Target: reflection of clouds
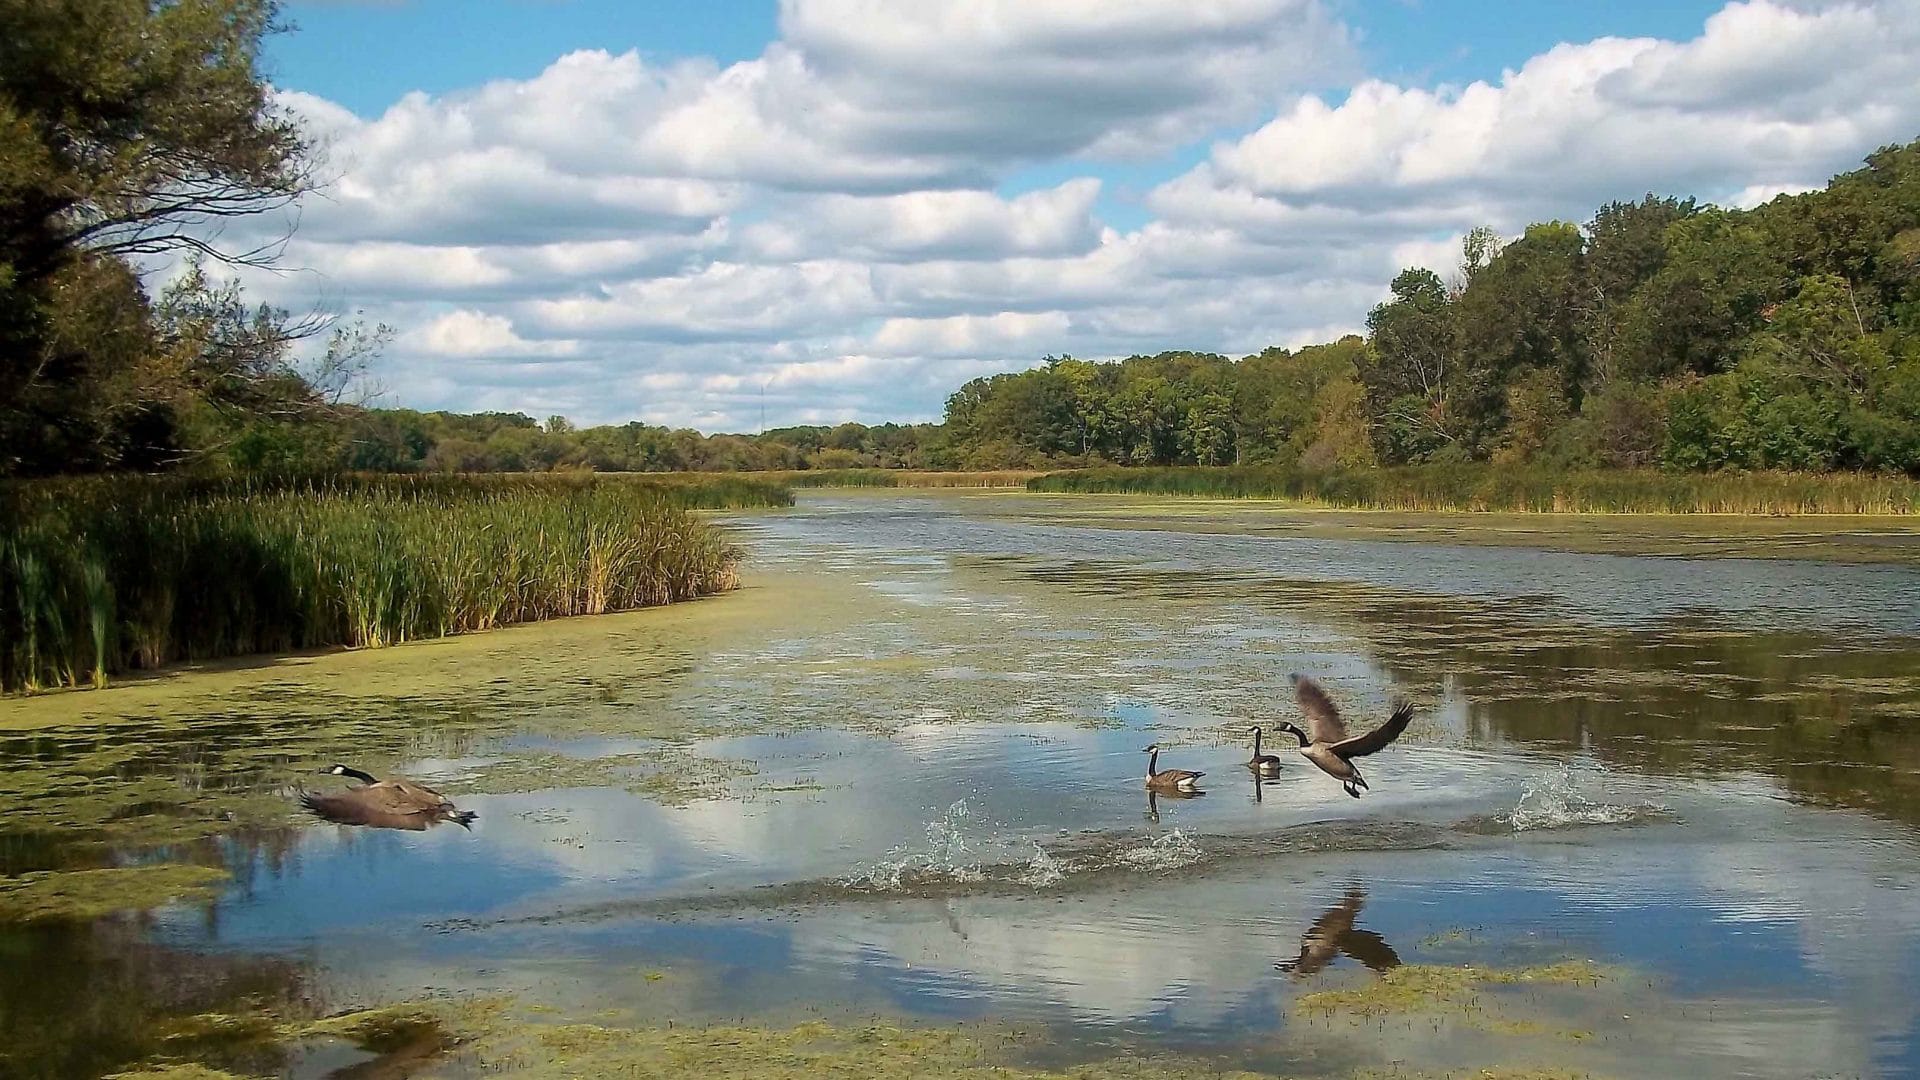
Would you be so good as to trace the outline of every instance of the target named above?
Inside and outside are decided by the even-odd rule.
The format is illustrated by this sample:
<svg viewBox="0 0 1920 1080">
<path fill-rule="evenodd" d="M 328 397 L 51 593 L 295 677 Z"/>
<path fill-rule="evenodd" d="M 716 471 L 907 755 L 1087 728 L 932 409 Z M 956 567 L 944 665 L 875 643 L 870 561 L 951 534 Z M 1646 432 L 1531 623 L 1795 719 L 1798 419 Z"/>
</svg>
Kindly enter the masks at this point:
<svg viewBox="0 0 1920 1080">
<path fill-rule="evenodd" d="M 795 929 L 795 952 L 810 963 L 834 966 L 873 962 L 877 954 L 895 970 L 936 975 L 960 993 L 1025 997 L 1028 1003 L 1065 1007 L 1081 1020 L 1118 1024 L 1175 1010 L 1184 1022 L 1214 1027 L 1271 979 L 1271 957 L 1283 948 L 1282 931 L 1271 923 L 1219 912 L 1221 896 L 1210 889 L 1207 919 L 1196 919 L 1175 878 L 1162 883 L 1166 892 L 1147 896 L 1138 891 L 1089 898 L 1068 908 L 986 899 L 953 902 L 948 906 L 966 936 L 956 935 L 942 911 L 926 907 L 898 910 L 881 919 L 854 908 L 828 909 L 802 920 Z M 1239 885 L 1238 901 L 1269 911 L 1303 899 L 1298 891 L 1277 892 L 1270 886 Z"/>
<path fill-rule="evenodd" d="M 1228 580 L 1213 597 L 1125 572 L 1143 554 L 1173 552 L 1170 564 L 1316 574 L 1372 580 L 1410 579 L 1432 567 L 1435 549 L 1393 544 L 1394 569 L 1380 571 L 1382 546 L 1024 530 L 994 526 L 982 541 L 940 532 L 899 542 L 1041 551 L 1108 562 L 1066 572 L 1068 588 L 933 557 L 875 567 L 870 518 L 840 566 L 872 583 L 855 613 L 800 613 L 720 652 L 700 648 L 684 672 L 634 690 L 596 717 L 624 716 L 639 730 L 659 716 L 777 718 L 783 728 L 870 722 L 885 738 L 831 731 L 698 742 L 695 754 L 754 760 L 759 774 L 730 784 L 728 797 L 669 807 L 616 787 L 461 798 L 481 815 L 477 833 L 374 839 L 309 829 L 285 882 L 254 881 L 214 934 L 307 938 L 351 976 L 411 987 L 445 985 L 451 960 L 414 927 L 453 906 L 532 915 L 617 900 L 843 876 L 898 851 L 933 852 L 927 826 L 962 798 L 970 859 L 1021 860 L 1065 830 L 1258 834 L 1312 821 L 1449 822 L 1512 810 L 1525 789 L 1562 759 L 1515 748 L 1465 749 L 1470 702 L 1457 682 L 1418 722 L 1443 744 L 1417 738 L 1373 758 L 1373 791 L 1356 804 L 1283 745 L 1284 774 L 1254 802 L 1241 735 L 1214 746 L 1220 722 L 1290 718 L 1287 671 L 1323 674 L 1355 717 L 1383 711 L 1392 681 L 1367 659 L 1375 641 L 1356 639 L 1323 609 L 1287 607 L 1284 593 L 1251 602 Z M 1271 965 L 1299 953 L 1302 934 L 1338 899 L 1351 869 L 1374 887 L 1365 918 L 1408 960 L 1502 962 L 1486 953 L 1423 949 L 1424 936 L 1472 924 L 1557 947 L 1646 966 L 1675 984 L 1668 997 L 1637 983 L 1569 996 L 1585 1030 L 1614 1031 L 1630 1013 L 1628 1046 L 1567 1048 L 1570 1062 L 1629 1054 L 1600 1071 L 1672 1076 L 1689 1053 L 1750 1074 L 1873 1073 L 1872 1041 L 1904 1045 L 1916 1023 L 1920 891 L 1898 889 L 1916 865 L 1913 839 L 1886 826 L 1783 802 L 1779 783 L 1756 775 L 1712 780 L 1595 771 L 1593 798 L 1616 804 L 1668 803 L 1675 815 L 1646 827 L 1461 834 L 1450 851 L 1285 856 L 1194 881 L 1137 875 L 1100 894 L 824 906 L 766 921 L 779 949 L 751 956 L 760 999 L 715 986 L 689 1013 L 736 1018 L 752 1006 L 866 1000 L 871 981 L 893 979 L 906 993 L 966 996 L 1018 1015 L 1245 1030 L 1247 1015 L 1283 1016 L 1290 985 Z M 561 984 L 617 1006 L 653 993 L 635 975 L 668 936 L 649 918 L 616 919 L 451 936 L 512 988 Z M 1163 806 L 1163 829 L 1141 824 L 1142 728 L 1181 744 L 1170 764 L 1208 771 L 1212 797 Z M 724 936 L 737 922 L 690 917 L 670 924 L 691 965 L 741 963 Z M 1511 593 L 1518 584 L 1487 585 L 1522 557 L 1469 548 L 1434 588 Z M 1579 572 L 1562 599 L 1640 571 L 1640 564 L 1557 556 L 1536 560 L 1541 575 Z M 1117 720 L 1122 730 L 968 722 L 1049 715 Z M 432 783 L 470 773 L 477 759 L 417 760 L 408 771 Z M 1512 672 L 1542 697 L 1577 694 L 1545 666 Z M 345 885 L 375 897 L 366 911 L 342 910 L 332 891 Z M 1755 570 L 1729 565 L 1699 588 L 1710 593 Z M 1344 957 L 1305 990 L 1361 973 Z M 364 939 L 396 932 L 405 946 L 368 950 Z M 1396 1035 L 1416 1061 L 1425 1048 L 1417 1030 Z M 571 751 L 590 756 L 624 751 L 584 739 Z M 1529 903 L 1538 919 L 1522 930 L 1508 916 Z M 1818 573 L 1859 585 L 1867 578 L 1838 568 Z M 805 781 L 820 790 L 762 791 Z M 1689 678 L 1684 657 L 1663 670 Z"/>
<path fill-rule="evenodd" d="M 1715 845 L 1690 864 L 1699 891 L 1730 917 L 1791 917 L 1807 964 L 1859 1006 L 1848 1011 L 1846 1026 L 1853 1038 L 1907 1038 L 1920 1028 L 1920 946 L 1913 938 L 1920 929 L 1920 893 L 1904 885 L 1912 880 L 1917 850 L 1909 839 L 1889 843 L 1884 833 L 1849 819 L 1830 823 L 1831 832 L 1794 845 L 1794 859 L 1782 860 L 1776 848 L 1780 841 Z"/>
<path fill-rule="evenodd" d="M 883 738 L 836 732 L 714 740 L 694 745 L 696 754 L 757 761 L 758 774 L 732 783 L 729 796 L 667 807 L 617 788 L 586 788 L 508 796 L 464 797 L 480 813 L 485 844 L 509 862 L 545 864 L 569 881 L 612 883 L 628 894 L 670 892 L 691 881 L 734 886 L 842 876 L 869 862 L 924 848 L 927 825 L 961 799 L 972 811 L 964 826 L 970 846 L 982 862 L 1025 860 L 1035 841 L 1051 847 L 1063 831 L 1137 829 L 1141 823 L 1141 732 L 1056 724 L 925 723 Z M 1196 745 L 1181 747 L 1173 764 L 1206 769 L 1219 797 L 1163 807 L 1164 826 L 1223 833 L 1257 832 L 1309 821 L 1453 820 L 1512 806 L 1543 760 L 1430 747 L 1395 752 L 1372 798 L 1353 804 L 1291 753 L 1282 775 L 1253 798 L 1251 781 L 1239 768 L 1243 747 Z M 759 792 L 798 782 L 817 784 L 820 790 Z"/>
<path fill-rule="evenodd" d="M 1920 896 L 1877 886 L 1903 880 L 1914 864 L 1911 839 L 1884 825 L 1787 804 L 1765 777 L 1685 784 L 1611 772 L 1595 774 L 1593 796 L 1617 802 L 1666 801 L 1679 823 L 1461 838 L 1459 850 L 1289 856 L 1199 878 L 1133 876 L 1112 891 L 1052 899 L 960 898 L 941 904 L 848 904 L 815 908 L 776 921 L 782 948 L 758 964 L 755 1005 L 867 999 L 876 978 L 906 989 L 896 1000 L 944 994 L 1019 1015 L 1221 1031 L 1244 1030 L 1248 1014 L 1284 1018 L 1294 986 L 1271 965 L 1298 954 L 1302 935 L 1340 896 L 1350 873 L 1374 885 L 1365 919 L 1412 962 L 1458 962 L 1470 956 L 1423 954 L 1422 938 L 1459 925 L 1490 926 L 1489 942 L 1541 934 L 1573 954 L 1612 957 L 1674 977 L 1664 994 L 1630 978 L 1538 1005 L 1555 1028 L 1628 1031 L 1644 1056 L 1620 1060 L 1621 1047 L 1568 1049 L 1568 1062 L 1604 1072 L 1670 1075 L 1688 1057 L 1759 1075 L 1874 1072 L 1873 1039 L 1903 1040 L 1914 1022 L 1913 948 Z M 963 795 L 976 812 L 962 824 L 983 861 L 1030 854 L 1015 837 L 1048 837 L 1075 822 L 1137 826 L 1141 794 L 1135 779 L 1077 777 L 1059 762 L 1138 761 L 1138 732 L 1019 726 L 924 725 L 899 738 L 830 734 L 711 741 L 699 753 L 761 758 L 762 774 L 735 787 L 744 796 L 669 808 L 612 787 L 472 798 L 483 827 L 465 846 L 407 834 L 388 844 L 316 829 L 301 846 L 302 894 L 353 864 L 375 883 L 427 866 L 467 897 L 493 897 L 499 881 L 467 874 L 521 874 L 533 890 L 507 902 L 528 913 L 685 888 L 835 876 L 899 846 L 924 847 L 926 823 Z M 1265 789 L 1258 805 L 1229 782 L 1213 797 L 1168 808 L 1168 827 L 1254 832 L 1341 814 L 1444 821 L 1509 808 L 1546 759 L 1422 747 L 1399 758 L 1390 793 L 1354 806 L 1299 772 Z M 639 1000 L 645 989 L 592 942 L 631 940 L 622 962 L 646 965 L 654 921 L 620 918 L 527 931 L 480 930 L 463 945 L 537 990 L 543 971 Z M 384 985 L 444 985 L 420 943 L 410 960 L 355 957 L 359 977 Z M 340 954 L 328 916 L 267 892 L 248 919 L 326 931 L 324 955 Z M 695 964 L 740 962 L 724 939 L 727 921 L 674 923 Z M 1800 953 L 1771 994 L 1715 950 Z M 437 911 L 400 891 L 374 913 L 411 927 Z M 817 779 L 826 790 L 756 795 L 753 787 L 799 774 Z M 702 1015 L 739 1015 L 744 1001 L 717 987 L 701 999 Z M 1530 923 L 1507 917 L 1518 892 L 1535 894 Z M 1209 767 L 1244 750 L 1189 746 Z M 1400 1031 L 1383 1038 L 1417 1056 L 1426 1046 Z M 967 788 L 981 772 L 1009 777 L 1005 788 Z M 1354 977 L 1356 965 L 1342 957 L 1320 980 Z M 1463 1035 L 1446 1050 L 1470 1065 L 1473 1043 Z M 1347 1038 L 1324 1025 L 1298 1038 Z M 1383 1052 L 1370 1036 L 1355 1036 L 1367 1055 Z"/>
</svg>

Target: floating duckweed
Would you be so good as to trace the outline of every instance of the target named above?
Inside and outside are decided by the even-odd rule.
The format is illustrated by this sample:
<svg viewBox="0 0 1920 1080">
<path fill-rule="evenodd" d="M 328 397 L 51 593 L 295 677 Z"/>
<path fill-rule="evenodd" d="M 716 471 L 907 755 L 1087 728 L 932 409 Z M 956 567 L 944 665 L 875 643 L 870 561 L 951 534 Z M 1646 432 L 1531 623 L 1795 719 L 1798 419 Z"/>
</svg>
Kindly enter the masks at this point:
<svg viewBox="0 0 1920 1080">
<path fill-rule="evenodd" d="M 1217 1065 L 1188 1059 L 1165 1058 L 1125 1059 L 1051 1071 L 1010 1068 L 996 1061 L 1011 1041 L 990 1033 L 951 1028 L 907 1028 L 885 1025 L 848 1029 L 813 1023 L 789 1029 L 718 1027 L 686 1029 L 624 1029 L 578 1024 L 505 1033 L 477 1046 L 477 1061 L 488 1074 L 518 1080 L 605 1075 L 638 1076 L 700 1075 L 704 1080 L 783 1080 L 829 1076 L 844 1080 L 912 1076 L 922 1080 L 1091 1080 L 1095 1078 L 1255 1078 L 1256 1073 L 1222 1072 Z"/>
<path fill-rule="evenodd" d="M 444 788 L 452 793 L 473 792 L 505 794 L 560 788 L 619 787 L 665 805 L 682 805 L 702 799 L 721 797 L 727 782 L 756 773 L 755 765 L 744 761 L 716 759 L 690 753 L 678 746 L 661 746 L 597 759 L 545 753 L 514 753 L 478 770 L 469 778 Z"/>
<path fill-rule="evenodd" d="M 243 1080 L 235 1074 L 195 1064 L 163 1064 L 131 1071 L 111 1074 L 104 1080 Z"/>
<path fill-rule="evenodd" d="M 403 1003 L 395 1005 L 356 1011 L 301 1024 L 282 1027 L 282 1035 L 297 1038 L 329 1036 L 347 1039 L 371 1051 L 382 1052 L 414 1043 L 423 1035 L 440 1035 L 458 1016 L 450 1006 L 421 1003 Z M 478 1001 L 465 1004 L 465 1017 L 470 1021 L 491 1016 L 499 1007 L 498 1002 Z"/>
<path fill-rule="evenodd" d="M 1569 960 L 1546 966 L 1508 970 L 1472 966 L 1408 965 L 1393 969 L 1362 986 L 1304 994 L 1293 1006 L 1299 1012 L 1345 1012 L 1368 1018 L 1459 1009 L 1481 1011 L 1475 1019 L 1476 1026 L 1505 1030 L 1514 1034 L 1532 1034 L 1543 1030 L 1529 1023 L 1485 1016 L 1477 997 L 1490 987 L 1526 984 L 1595 985 L 1607 975 L 1590 962 Z"/>
<path fill-rule="evenodd" d="M 148 909 L 175 901 L 209 899 L 215 894 L 215 886 L 228 878 L 224 871 L 194 865 L 158 864 L 146 866 L 66 871 L 40 871 L 0 879 L 0 922 L 23 922 L 47 920 L 90 920 L 123 911 Z"/>
<path fill-rule="evenodd" d="M 1383 1071 L 1378 1068 L 1366 1068 L 1354 1074 L 1354 1080 L 1596 1080 L 1596 1076 L 1584 1068 L 1473 1068 L 1459 1072 L 1408 1072 L 1401 1067 Z"/>
<path fill-rule="evenodd" d="M 277 1035 L 278 1025 L 272 1016 L 262 1010 L 231 1013 L 204 1013 L 180 1018 L 164 1025 L 159 1033 L 167 1044 L 203 1043 L 208 1042 L 232 1045 L 265 1041 Z"/>
</svg>

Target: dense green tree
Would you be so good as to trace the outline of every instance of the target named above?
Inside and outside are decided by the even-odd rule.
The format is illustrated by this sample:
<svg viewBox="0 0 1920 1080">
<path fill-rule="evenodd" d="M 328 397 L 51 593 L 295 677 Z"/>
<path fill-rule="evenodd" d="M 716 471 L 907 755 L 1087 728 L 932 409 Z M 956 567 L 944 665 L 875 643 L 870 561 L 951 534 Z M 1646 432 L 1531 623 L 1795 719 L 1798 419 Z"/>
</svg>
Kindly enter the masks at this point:
<svg viewBox="0 0 1920 1080">
<path fill-rule="evenodd" d="M 1788 280 L 1787 271 L 1768 244 L 1766 235 L 1742 214 L 1711 209 L 1674 223 L 1667 231 L 1665 264 L 1636 292 L 1623 315 L 1621 372 L 1630 376 L 1659 378 L 1687 374 L 1708 375 L 1728 369 L 1738 356 L 1741 339 L 1760 325 L 1767 309 L 1782 298 Z"/>
<path fill-rule="evenodd" d="M 1578 328 L 1589 371 L 1583 393 L 1604 390 L 1620 371 L 1624 312 L 1635 291 L 1661 269 L 1666 259 L 1666 236 L 1669 226 L 1694 214 L 1698 209 L 1694 201 L 1648 195 L 1638 203 L 1611 202 L 1599 209 L 1587 227 L 1587 243 L 1582 262 L 1582 287 L 1579 302 Z"/>
<path fill-rule="evenodd" d="M 1368 315 L 1369 351 L 1361 372 L 1376 420 L 1375 437 L 1384 459 L 1395 462 L 1424 460 L 1459 440 L 1462 423 L 1449 398 L 1459 378 L 1460 337 L 1452 298 L 1437 273 L 1416 268 L 1403 271 L 1391 284 L 1392 300 L 1375 307 Z"/>
<path fill-rule="evenodd" d="M 1499 444 L 1499 432 L 1506 426 L 1510 387 L 1522 381 L 1538 386 L 1538 394 L 1552 394 L 1556 382 L 1558 399 L 1576 402 L 1586 377 L 1587 357 L 1580 325 L 1584 289 L 1583 274 L 1584 238 L 1574 225 L 1558 222 L 1531 226 L 1521 238 L 1499 250 L 1493 259 L 1473 274 L 1454 305 L 1454 318 L 1459 328 L 1461 361 L 1454 373 L 1452 401 L 1458 416 L 1459 434 L 1481 453 Z"/>
<path fill-rule="evenodd" d="M 1300 457 L 1300 465 L 1315 469 L 1355 469 L 1375 466 L 1377 462 L 1366 399 L 1366 391 L 1355 373 L 1347 373 L 1326 381 L 1316 392 L 1314 398 L 1314 419 L 1310 428 L 1312 440 Z"/>
<path fill-rule="evenodd" d="M 258 64 L 263 38 L 275 28 L 273 0 L 0 0 L 0 226 L 0 472 L 124 466 L 149 467 L 173 455 L 184 419 L 179 394 L 199 381 L 225 390 L 224 409 L 251 392 L 233 385 L 245 366 L 183 374 L 179 352 L 154 358 L 128 344 L 145 297 L 127 259 L 188 252 L 241 262 L 269 261 L 278 250 L 271 239 L 218 248 L 214 236 L 271 236 L 256 230 L 220 228 L 221 224 L 282 209 L 312 187 L 311 165 L 296 125 L 272 106 Z M 202 356 L 217 366 L 227 359 L 215 353 Z"/>
</svg>

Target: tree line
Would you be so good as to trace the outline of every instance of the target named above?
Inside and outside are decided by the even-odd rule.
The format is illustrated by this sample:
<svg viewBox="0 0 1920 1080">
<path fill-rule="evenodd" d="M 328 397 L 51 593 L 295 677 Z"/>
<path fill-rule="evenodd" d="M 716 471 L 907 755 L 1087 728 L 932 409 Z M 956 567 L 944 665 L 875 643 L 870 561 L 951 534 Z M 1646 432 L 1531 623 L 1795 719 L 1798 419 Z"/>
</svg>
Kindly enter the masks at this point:
<svg viewBox="0 0 1920 1080">
<path fill-rule="evenodd" d="M 1478 460 L 1563 466 L 1900 471 L 1920 475 L 1920 142 L 1880 150 L 1821 191 L 1781 197 L 1745 212 L 1660 196 L 1603 205 L 1584 228 L 1560 221 L 1534 225 L 1508 244 L 1484 228 L 1469 234 L 1453 281 L 1425 268 L 1406 268 L 1366 319 L 1367 334 L 1293 351 L 1274 348 L 1237 360 L 1211 353 L 1172 352 L 1101 363 L 1052 356 L 1034 370 L 974 380 L 948 399 L 945 424 L 949 455 L 966 467 L 1069 464 L 1198 465 L 1281 463 L 1311 468 Z"/>
<path fill-rule="evenodd" d="M 464 414 L 393 409 L 336 409 L 326 423 L 255 426 L 220 455 L 228 465 L 243 470 L 312 472 L 333 469 L 386 472 L 500 472 L 586 470 L 630 472 L 791 470 L 857 468 L 923 469 L 947 467 L 938 425 L 863 424 L 811 425 L 776 428 L 755 435 L 703 433 L 636 422 L 580 428 L 558 415 L 541 422 L 521 413 Z"/>
<path fill-rule="evenodd" d="M 1602 206 L 1586 224 L 1538 223 L 1508 243 L 1484 228 L 1466 236 L 1460 268 L 1449 280 L 1425 267 L 1401 271 L 1359 335 L 1298 350 L 1273 348 L 1242 358 L 1183 350 L 1102 363 L 1052 356 L 1034 369 L 970 381 L 948 398 L 943 424 L 799 426 L 750 435 L 709 435 L 636 423 L 582 429 L 517 414 L 462 415 L 348 407 L 344 391 L 388 336 L 386 328 L 248 303 L 223 266 L 276 263 L 280 249 L 265 226 L 320 184 L 300 127 L 274 105 L 258 66 L 263 39 L 281 28 L 276 0 L 0 0 L 0 286 L 0 476 L 177 468 L 482 472 L 589 468 L 608 471 L 1284 464 L 1313 468 L 1482 460 L 1558 466 L 1920 471 L 1920 142 L 1882 149 L 1820 191 L 1782 197 L 1742 212 L 1659 195 Z M 157 295 L 143 275 L 171 262 Z"/>
<path fill-rule="evenodd" d="M 1468 234 L 1452 281 L 1427 268 L 1404 269 L 1366 320 L 1367 333 L 1295 350 L 1275 348 L 1238 358 L 1179 350 L 1104 362 L 1052 356 L 1030 370 L 971 380 L 948 398 L 943 424 L 798 426 L 751 435 L 705 435 L 636 423 L 576 430 L 562 418 L 353 409 L 322 425 L 262 427 L 228 451 L 232 463 L 379 470 L 500 471 L 581 468 L 640 471 L 841 468 L 1003 469 L 1028 467 L 1277 464 L 1316 469 L 1479 461 L 1561 468 L 1868 470 L 1920 474 L 1920 142 L 1881 150 L 1824 189 L 1736 212 L 1660 195 L 1602 206 L 1583 228 L 1562 221 L 1534 225 L 1509 243 L 1483 229 Z"/>
</svg>

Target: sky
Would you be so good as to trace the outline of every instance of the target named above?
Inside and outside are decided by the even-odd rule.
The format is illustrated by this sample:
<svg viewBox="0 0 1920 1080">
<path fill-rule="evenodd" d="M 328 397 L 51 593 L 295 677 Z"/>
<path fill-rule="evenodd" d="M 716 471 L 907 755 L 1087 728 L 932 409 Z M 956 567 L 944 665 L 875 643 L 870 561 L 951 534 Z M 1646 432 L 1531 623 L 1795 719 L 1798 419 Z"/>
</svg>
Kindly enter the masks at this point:
<svg viewBox="0 0 1920 1080">
<path fill-rule="evenodd" d="M 1050 355 L 1108 358 L 1182 348 L 1241 355 L 1354 333 L 1401 267 L 1455 268 L 1460 236 L 1479 225 L 1516 237 L 1530 221 L 1587 221 L 1602 202 L 1657 192 L 1740 206 L 1819 186 L 1876 148 L 1920 135 L 1920 0 L 1532 3 L 1443 0 L 1058 0 L 294 0 L 264 62 L 278 106 L 300 119 L 322 159 L 326 186 L 285 217 L 250 223 L 231 242 L 292 230 L 279 272 L 236 271 L 262 300 L 355 315 L 395 328 L 369 379 L 379 405 L 564 415 L 581 424 L 641 421 L 725 432 L 796 423 L 938 420 L 947 395 L 970 378 L 1029 367 Z"/>
</svg>

